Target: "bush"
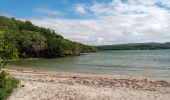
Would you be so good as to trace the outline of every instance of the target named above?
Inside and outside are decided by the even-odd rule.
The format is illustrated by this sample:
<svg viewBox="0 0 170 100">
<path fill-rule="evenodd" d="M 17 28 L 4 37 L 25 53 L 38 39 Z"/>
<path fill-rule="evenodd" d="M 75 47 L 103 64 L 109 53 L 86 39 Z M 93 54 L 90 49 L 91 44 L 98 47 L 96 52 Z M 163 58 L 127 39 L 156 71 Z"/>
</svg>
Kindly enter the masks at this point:
<svg viewBox="0 0 170 100">
<path fill-rule="evenodd" d="M 12 77 L 7 73 L 3 71 L 0 73 L 0 100 L 5 100 L 13 91 L 17 86 L 19 84 L 19 80 L 16 79 Z"/>
</svg>

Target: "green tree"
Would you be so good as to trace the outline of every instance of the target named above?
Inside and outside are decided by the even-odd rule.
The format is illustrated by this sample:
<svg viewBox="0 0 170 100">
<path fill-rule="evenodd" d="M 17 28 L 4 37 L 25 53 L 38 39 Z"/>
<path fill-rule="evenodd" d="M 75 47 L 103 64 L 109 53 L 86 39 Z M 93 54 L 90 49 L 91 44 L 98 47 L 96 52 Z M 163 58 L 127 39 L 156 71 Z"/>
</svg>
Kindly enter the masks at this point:
<svg viewBox="0 0 170 100">
<path fill-rule="evenodd" d="M 0 35 L 0 100 L 4 100 L 8 97 L 7 96 L 11 95 L 9 94 L 12 93 L 13 89 L 16 88 L 16 87 L 19 82 L 18 80 L 12 77 L 4 71 L 1 71 L 1 68 L 4 67 L 7 60 L 8 59 L 16 59 L 18 55 L 17 53 L 17 49 L 15 47 L 11 42 L 11 44 L 6 42 L 4 36 L 4 34 L 1 30 Z"/>
<path fill-rule="evenodd" d="M 8 59 L 16 59 L 18 57 L 18 53 L 16 48 L 15 48 L 14 44 L 10 43 L 6 41 L 5 42 L 4 35 L 4 34 L 1 30 L 0 35 L 0 60 L 1 64 L 0 62 L 0 68 L 1 68 L 5 65 L 5 61 Z"/>
<path fill-rule="evenodd" d="M 27 57 L 29 55 L 39 56 L 40 51 L 43 51 L 46 47 L 46 38 L 44 36 L 37 32 L 29 31 L 24 31 L 20 32 L 17 38 L 17 44 L 19 48 L 21 54 L 24 53 L 26 53 Z"/>
<path fill-rule="evenodd" d="M 25 21 L 25 22 L 18 20 L 17 20 L 14 18 L 9 18 L 2 16 L 0 16 L 0 31 L 3 31 L 5 34 L 4 38 L 7 43 L 13 45 L 8 47 L 15 47 L 18 49 L 18 53 L 19 57 L 54 57 L 72 55 L 80 55 L 81 52 L 88 52 L 95 51 L 94 47 L 93 47 L 76 42 L 73 42 L 63 37 L 55 32 L 54 30 L 36 26 L 32 23 L 29 21 Z"/>
</svg>

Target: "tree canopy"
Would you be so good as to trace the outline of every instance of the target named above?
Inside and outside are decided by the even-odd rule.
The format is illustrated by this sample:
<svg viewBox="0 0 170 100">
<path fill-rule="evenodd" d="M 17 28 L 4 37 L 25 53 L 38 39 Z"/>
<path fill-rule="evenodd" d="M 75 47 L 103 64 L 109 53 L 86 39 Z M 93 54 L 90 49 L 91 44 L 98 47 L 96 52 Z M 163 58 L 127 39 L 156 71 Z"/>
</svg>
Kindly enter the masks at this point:
<svg viewBox="0 0 170 100">
<path fill-rule="evenodd" d="M 132 44 L 134 43 L 130 44 L 126 44 L 114 45 L 109 45 L 97 46 L 95 47 L 99 50 L 149 50 L 164 49 L 170 49 L 170 43 L 168 42 L 166 43 L 136 43 Z"/>
<path fill-rule="evenodd" d="M 54 57 L 72 55 L 78 55 L 83 52 L 92 52 L 96 51 L 96 48 L 91 46 L 85 45 L 77 42 L 73 42 L 67 39 L 63 38 L 64 37 L 56 33 L 55 32 L 54 30 L 36 26 L 34 25 L 29 21 L 25 21 L 25 22 L 18 20 L 17 20 L 14 18 L 9 18 L 2 16 L 0 16 L 0 30 L 1 34 L 5 34 L 3 36 L 5 43 L 9 45 L 14 45 L 7 47 L 11 49 L 16 48 L 16 49 L 18 53 L 19 57 Z"/>
</svg>

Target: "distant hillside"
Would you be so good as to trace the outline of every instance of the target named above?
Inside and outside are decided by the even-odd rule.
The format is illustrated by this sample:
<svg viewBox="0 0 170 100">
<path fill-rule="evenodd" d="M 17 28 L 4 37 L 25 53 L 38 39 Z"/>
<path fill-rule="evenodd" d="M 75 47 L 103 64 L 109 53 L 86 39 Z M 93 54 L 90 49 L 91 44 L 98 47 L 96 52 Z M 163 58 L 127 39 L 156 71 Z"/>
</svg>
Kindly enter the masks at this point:
<svg viewBox="0 0 170 100">
<path fill-rule="evenodd" d="M 170 42 L 166 42 L 168 43 L 132 43 L 126 44 L 112 45 L 106 45 L 96 46 L 97 49 L 102 50 L 149 50 L 164 49 L 170 49 Z"/>
<path fill-rule="evenodd" d="M 2 16 L 0 16 L 0 36 L 3 37 L 4 44 L 10 44 L 15 46 L 15 49 L 16 47 L 18 51 L 18 55 L 21 57 L 55 57 L 71 55 L 78 55 L 83 52 L 93 52 L 97 50 L 94 47 L 82 44 L 77 42 L 73 42 L 69 40 L 64 38 L 60 35 L 56 33 L 55 32 L 54 30 L 36 26 L 34 25 L 29 21 L 25 21 L 25 22 L 18 20 L 17 20 L 14 18 L 9 18 Z"/>
</svg>

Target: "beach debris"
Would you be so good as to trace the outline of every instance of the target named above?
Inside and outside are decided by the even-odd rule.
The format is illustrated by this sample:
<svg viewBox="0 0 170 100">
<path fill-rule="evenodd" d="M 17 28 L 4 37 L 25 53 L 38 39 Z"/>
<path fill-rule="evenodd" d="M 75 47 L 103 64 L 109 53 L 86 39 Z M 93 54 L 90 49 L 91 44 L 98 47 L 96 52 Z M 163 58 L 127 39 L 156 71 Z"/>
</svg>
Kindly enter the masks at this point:
<svg viewBox="0 0 170 100">
<path fill-rule="evenodd" d="M 25 85 L 21 85 L 20 87 L 25 87 Z"/>
</svg>

